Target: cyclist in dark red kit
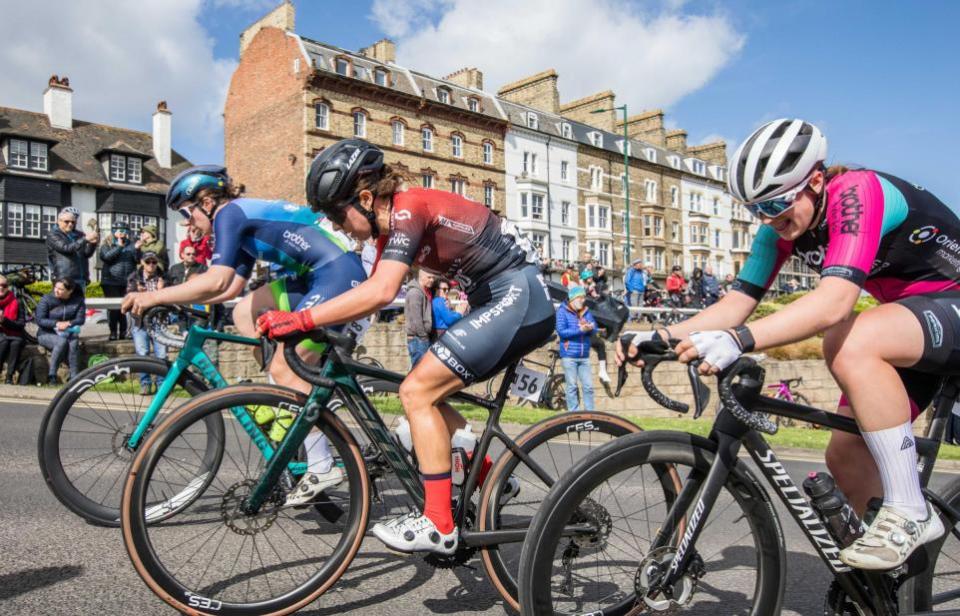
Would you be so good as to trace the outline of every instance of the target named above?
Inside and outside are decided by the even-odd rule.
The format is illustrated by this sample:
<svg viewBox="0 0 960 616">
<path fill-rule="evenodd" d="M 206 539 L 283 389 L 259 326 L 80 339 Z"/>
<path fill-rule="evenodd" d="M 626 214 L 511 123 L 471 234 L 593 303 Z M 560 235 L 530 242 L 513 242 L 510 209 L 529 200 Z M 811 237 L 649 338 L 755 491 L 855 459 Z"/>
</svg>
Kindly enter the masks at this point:
<svg viewBox="0 0 960 616">
<path fill-rule="evenodd" d="M 450 327 L 400 385 L 400 398 L 408 418 L 425 487 L 425 512 L 401 517 L 375 526 L 372 532 L 392 549 L 405 552 L 426 551 L 450 554 L 456 550 L 458 538 L 451 511 L 452 486 L 450 436 L 467 422 L 443 400 L 467 385 L 488 378 L 546 341 L 554 329 L 554 308 L 538 270 L 536 250 L 512 226 L 482 205 L 450 192 L 406 187 L 402 176 L 384 162 L 381 150 L 362 140 L 350 139 L 329 146 L 313 162 L 307 180 L 308 202 L 359 241 L 377 239 L 377 262 L 370 278 L 356 288 L 313 308 L 296 312 L 270 311 L 258 319 L 260 331 L 274 337 L 347 322 L 370 314 L 391 303 L 412 266 L 422 268 L 457 282 L 467 294 L 472 312 Z"/>
</svg>

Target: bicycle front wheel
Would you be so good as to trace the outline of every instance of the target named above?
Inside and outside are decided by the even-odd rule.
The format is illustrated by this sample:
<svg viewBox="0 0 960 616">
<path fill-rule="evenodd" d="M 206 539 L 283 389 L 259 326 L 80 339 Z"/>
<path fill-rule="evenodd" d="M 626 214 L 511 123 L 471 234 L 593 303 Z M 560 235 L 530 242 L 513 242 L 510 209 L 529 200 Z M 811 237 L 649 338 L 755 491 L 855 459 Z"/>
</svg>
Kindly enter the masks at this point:
<svg viewBox="0 0 960 616">
<path fill-rule="evenodd" d="M 123 483 L 135 451 L 127 445 L 131 436 L 144 420 L 144 414 L 155 397 L 139 395 L 140 377 L 152 381 L 163 378 L 170 370 L 169 362 L 154 358 L 127 357 L 108 361 L 83 371 L 64 385 L 49 405 L 41 424 L 38 441 L 38 455 L 41 472 L 49 488 L 63 505 L 92 524 L 119 527 L 119 510 Z M 189 398 L 206 390 L 206 384 L 185 371 L 159 410 L 161 418 Z M 211 465 L 218 462 L 217 444 L 222 438 L 222 423 L 218 417 L 210 417 L 205 429 L 210 436 L 211 455 L 207 456 Z M 198 477 L 208 473 L 212 468 L 200 468 Z"/>
<path fill-rule="evenodd" d="M 298 610 L 316 599 L 339 579 L 359 549 L 369 516 L 369 483 L 361 451 L 343 423 L 327 409 L 320 410 L 316 425 L 329 440 L 331 469 L 338 469 L 343 481 L 328 487 L 314 504 L 296 509 L 283 504 L 294 483 L 291 474 L 284 473 L 257 513 L 246 513 L 241 507 L 263 474 L 265 457 L 244 427 L 243 408 L 255 407 L 262 413 L 267 409 L 303 412 L 307 397 L 298 392 L 277 386 L 239 385 L 197 396 L 180 408 L 152 434 L 134 460 L 125 486 L 121 520 L 125 545 L 138 574 L 157 595 L 173 607 L 184 612 L 234 615 L 285 614 Z M 202 454 L 193 445 L 194 432 L 210 416 L 224 418 L 223 459 L 206 491 L 173 519 L 152 525 L 146 518 L 158 491 L 175 480 L 189 481 Z"/>
<path fill-rule="evenodd" d="M 908 578 L 901 587 L 898 594 L 899 606 L 902 613 L 925 612 L 947 612 L 956 613 L 960 608 L 960 520 L 954 519 L 947 513 L 942 513 L 941 518 L 947 532 L 941 539 L 920 548 L 926 550 L 929 556 L 929 563 L 927 569 L 918 575 Z M 960 510 L 960 479 L 955 479 L 944 489 L 941 498 L 955 511 Z"/>
<path fill-rule="evenodd" d="M 692 557 L 679 582 L 665 590 L 656 585 L 669 568 L 685 530 L 684 521 L 698 518 L 700 491 L 716 453 L 713 442 L 687 433 L 654 431 L 625 436 L 593 451 L 561 478 L 547 496 L 529 528 L 520 558 L 520 601 L 523 615 L 602 613 L 609 616 L 682 608 L 696 614 L 741 614 L 762 615 L 779 614 L 785 577 L 785 552 L 781 529 L 765 492 L 745 465 L 737 462 L 707 519 L 702 521 L 697 544 L 686 547 Z M 675 471 L 686 487 L 693 484 L 698 491 L 685 510 L 666 515 L 678 496 L 672 484 L 661 479 L 664 467 Z"/>
</svg>

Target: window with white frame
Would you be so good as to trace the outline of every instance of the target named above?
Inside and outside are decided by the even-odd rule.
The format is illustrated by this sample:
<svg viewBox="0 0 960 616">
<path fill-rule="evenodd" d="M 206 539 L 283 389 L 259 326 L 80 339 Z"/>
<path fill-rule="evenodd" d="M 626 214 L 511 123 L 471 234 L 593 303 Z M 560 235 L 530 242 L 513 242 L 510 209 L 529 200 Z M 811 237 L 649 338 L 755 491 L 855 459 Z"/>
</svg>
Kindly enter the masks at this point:
<svg viewBox="0 0 960 616">
<path fill-rule="evenodd" d="M 645 200 L 650 203 L 657 203 L 657 182 L 650 180 L 645 180 Z"/>
<path fill-rule="evenodd" d="M 602 187 L 602 174 L 603 176 L 602 168 L 594 166 L 589 167 L 590 175 L 590 187 L 592 191 L 596 192 L 600 192 Z"/>
<path fill-rule="evenodd" d="M 671 186 L 670 191 L 670 199 L 672 207 L 679 207 L 680 203 L 680 196 L 679 187 L 675 186 Z"/>
<path fill-rule="evenodd" d="M 545 234 L 541 233 L 534 232 L 530 234 L 531 241 L 534 246 L 539 254 L 544 254 L 544 246 L 546 242 L 546 238 Z"/>
<path fill-rule="evenodd" d="M 647 147 L 644 151 L 645 156 L 648 161 L 655 163 L 657 159 L 657 150 L 651 147 Z"/>
<path fill-rule="evenodd" d="M 678 169 L 680 168 L 680 160 L 679 156 L 673 155 L 668 156 L 668 161 L 671 167 Z"/>
<path fill-rule="evenodd" d="M 592 131 L 588 133 L 588 138 L 591 144 L 597 147 L 603 147 L 603 134 L 597 131 Z"/>
<path fill-rule="evenodd" d="M 110 154 L 110 181 L 126 181 L 126 159 L 124 156 L 116 154 Z"/>
<path fill-rule="evenodd" d="M 398 120 L 394 120 L 392 123 L 392 137 L 393 145 L 398 146 L 403 146 L 405 137 L 405 128 L 404 123 Z"/>
<path fill-rule="evenodd" d="M 609 207 L 605 205 L 598 205 L 597 216 L 598 228 L 608 230 L 610 229 Z"/>
<path fill-rule="evenodd" d="M 369 71 L 367 68 L 360 66 L 354 66 L 354 77 L 359 79 L 363 79 L 365 80 L 369 79 Z"/>
<path fill-rule="evenodd" d="M 587 204 L 587 229 L 593 229 L 597 228 L 596 217 L 596 204 Z"/>
<path fill-rule="evenodd" d="M 424 151 L 429 152 L 433 152 L 433 132 L 431 128 L 427 127 L 423 127 L 421 130 L 422 143 L 422 147 Z"/>
<path fill-rule="evenodd" d="M 465 188 L 465 180 L 460 178 L 451 178 L 451 192 L 464 196 L 466 195 Z"/>
<path fill-rule="evenodd" d="M 494 160 L 494 147 L 492 143 L 488 142 L 484 142 L 482 148 L 483 156 L 483 160 L 484 164 L 493 164 Z"/>
<path fill-rule="evenodd" d="M 461 135 L 455 134 L 451 136 L 451 147 L 452 155 L 457 158 L 463 158 L 463 139 Z"/>
<path fill-rule="evenodd" d="M 594 240 L 588 243 L 589 250 L 598 263 L 605 268 L 610 266 L 610 246 L 609 242 Z"/>
<path fill-rule="evenodd" d="M 434 179 L 432 174 L 428 173 L 423 173 L 421 176 L 421 183 L 424 188 L 432 189 L 434 185 Z"/>
<path fill-rule="evenodd" d="M 443 88 L 437 88 L 437 96 L 440 103 L 449 104 L 450 96 L 450 92 Z"/>
<path fill-rule="evenodd" d="M 136 183 L 138 184 L 142 182 L 142 163 L 141 159 L 134 157 L 127 157 L 127 181 L 131 183 Z"/>
<path fill-rule="evenodd" d="M 345 76 L 349 76 L 350 72 L 350 64 L 348 60 L 344 58 L 337 58 L 335 62 L 336 72 L 337 74 Z"/>
<path fill-rule="evenodd" d="M 45 171 L 48 169 L 48 146 L 46 143 L 38 142 L 30 142 L 30 150 L 29 167 L 34 170 Z"/>
<path fill-rule="evenodd" d="M 484 205 L 489 208 L 494 208 L 494 186 L 490 184 L 486 184 L 484 187 Z"/>
<path fill-rule="evenodd" d="M 29 168 L 29 144 L 26 140 L 10 139 L 8 147 L 9 152 L 8 163 L 9 166 L 19 168 Z"/>
<path fill-rule="evenodd" d="M 570 221 L 571 203 L 568 201 L 561 201 L 561 225 L 570 225 Z"/>
<path fill-rule="evenodd" d="M 41 238 L 41 207 L 38 205 L 32 205 L 28 204 L 24 206 L 24 236 L 28 238 Z"/>
<path fill-rule="evenodd" d="M 713 214 L 715 215 L 719 215 L 719 198 L 715 197 L 714 197 L 712 201 L 712 206 Z"/>
<path fill-rule="evenodd" d="M 315 125 L 317 129 L 324 130 L 329 130 L 329 106 L 325 103 L 320 102 L 315 104 Z"/>
<path fill-rule="evenodd" d="M 362 138 L 366 138 L 366 127 L 367 117 L 365 113 L 361 111 L 355 111 L 353 114 L 353 131 L 354 137 Z"/>
<path fill-rule="evenodd" d="M 663 237 L 663 218 L 655 215 L 643 215 L 643 233 L 644 237 L 661 238 Z"/>
<path fill-rule="evenodd" d="M 672 241 L 680 241 L 680 222 L 673 221 L 671 227 L 671 237 Z"/>
<path fill-rule="evenodd" d="M 537 176 L 537 154 L 532 152 L 523 152 L 523 158 L 522 171 L 524 175 Z"/>
<path fill-rule="evenodd" d="M 6 231 L 8 236 L 19 237 L 23 237 L 23 204 L 13 203 L 7 203 L 7 227 Z"/>
<path fill-rule="evenodd" d="M 627 178 L 625 173 L 621 173 L 620 175 L 621 195 L 622 196 L 626 197 L 628 183 L 627 182 Z"/>
<path fill-rule="evenodd" d="M 50 206 L 44 206 L 42 209 L 42 218 L 41 229 L 42 237 L 46 237 L 49 232 L 56 226 L 56 221 L 58 214 L 58 208 Z M 0 213 L 2 213 L 2 208 L 0 208 Z"/>
<path fill-rule="evenodd" d="M 721 231 L 718 229 L 714 229 L 714 247 L 719 248 L 721 245 Z"/>
<path fill-rule="evenodd" d="M 475 98 L 471 97 L 467 99 L 468 109 L 472 112 L 479 112 L 479 101 Z"/>
<path fill-rule="evenodd" d="M 535 220 L 542 220 L 544 213 L 544 195 L 534 193 L 531 196 L 531 218 Z"/>
<path fill-rule="evenodd" d="M 690 240 L 691 244 L 708 245 L 708 229 L 707 225 L 701 224 L 690 224 Z"/>
<path fill-rule="evenodd" d="M 561 136 L 567 139 L 572 139 L 572 126 L 567 123 L 561 123 Z"/>
<path fill-rule="evenodd" d="M 565 182 L 569 182 L 569 165 L 568 161 L 560 161 L 560 175 L 561 181 Z"/>
<path fill-rule="evenodd" d="M 388 74 L 386 70 L 377 68 L 374 72 L 374 79 L 376 84 L 380 86 L 388 86 Z"/>
<path fill-rule="evenodd" d="M 528 128 L 536 130 L 539 126 L 539 120 L 538 115 L 532 112 L 528 112 L 526 118 L 526 124 Z"/>
<path fill-rule="evenodd" d="M 706 171 L 706 164 L 702 161 L 694 159 L 692 162 L 692 169 L 694 173 L 701 175 L 705 175 Z"/>
<path fill-rule="evenodd" d="M 529 215 L 529 194 L 525 192 L 519 193 L 520 203 L 520 218 L 527 218 Z"/>
<path fill-rule="evenodd" d="M 575 253 L 575 238 L 566 236 L 562 236 L 561 241 L 561 257 L 564 262 L 568 262 L 571 260 L 571 256 Z"/>
</svg>

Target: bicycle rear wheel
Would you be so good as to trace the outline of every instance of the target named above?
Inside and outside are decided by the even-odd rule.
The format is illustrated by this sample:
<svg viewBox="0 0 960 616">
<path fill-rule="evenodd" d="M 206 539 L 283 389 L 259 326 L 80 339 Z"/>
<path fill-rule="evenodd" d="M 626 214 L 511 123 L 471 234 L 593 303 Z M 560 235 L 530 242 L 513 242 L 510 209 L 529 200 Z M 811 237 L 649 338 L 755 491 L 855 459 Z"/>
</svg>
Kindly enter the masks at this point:
<svg viewBox="0 0 960 616">
<path fill-rule="evenodd" d="M 119 527 L 119 510 L 124 480 L 135 452 L 127 448 L 127 441 L 141 421 L 154 396 L 139 396 L 138 374 L 152 379 L 164 377 L 170 370 L 170 363 L 160 359 L 134 357 L 111 360 L 83 371 L 64 385 L 49 405 L 41 424 L 38 441 L 38 455 L 41 472 L 49 488 L 63 505 L 92 524 Z M 206 384 L 185 371 L 161 408 L 158 420 L 188 399 L 205 391 Z M 210 466 L 218 462 L 217 444 L 222 438 L 223 425 L 218 417 L 210 417 L 206 426 L 212 449 L 209 459 Z M 199 478 L 209 472 L 211 468 L 201 468 Z"/>
<path fill-rule="evenodd" d="M 264 469 L 264 457 L 232 413 L 233 408 L 253 406 L 302 412 L 307 398 L 301 393 L 275 386 L 239 385 L 197 396 L 181 407 L 151 435 L 134 460 L 125 487 L 121 521 L 125 546 L 138 573 L 156 595 L 183 612 L 235 615 L 286 614 L 304 607 L 330 588 L 343 573 L 360 547 L 369 515 L 369 484 L 360 450 L 343 423 L 326 409 L 320 410 L 316 424 L 330 441 L 334 467 L 342 470 L 343 482 L 329 487 L 315 504 L 304 508 L 288 508 L 283 503 L 294 482 L 284 473 L 259 512 L 250 515 L 240 508 Z M 186 482 L 193 474 L 202 454 L 191 445 L 194 432 L 209 416 L 223 417 L 225 426 L 223 460 L 207 490 L 195 502 L 168 521 L 152 525 L 145 518 L 155 494 L 154 483 L 164 484 L 179 477 Z"/>
<path fill-rule="evenodd" d="M 519 587 L 522 613 L 530 615 L 599 613 L 632 615 L 651 610 L 684 609 L 696 614 L 779 614 L 785 578 L 785 550 L 780 527 L 767 496 L 744 463 L 737 463 L 702 527 L 689 565 L 681 581 L 672 587 L 672 600 L 655 583 L 668 570 L 685 529 L 682 523 L 671 528 L 666 511 L 677 495 L 661 478 L 663 468 L 673 468 L 685 485 L 702 485 L 716 453 L 713 442 L 690 434 L 658 431 L 627 435 L 593 451 L 561 478 L 548 495 L 531 523 L 521 554 Z M 699 494 L 677 520 L 695 519 Z M 668 539 L 658 543 L 656 537 L 663 527 Z M 574 529 L 585 524 L 592 528 L 588 533 Z"/>
<path fill-rule="evenodd" d="M 479 531 L 520 529 L 528 527 L 533 516 L 541 506 L 552 484 L 590 452 L 615 438 L 640 431 L 639 427 L 626 419 L 605 413 L 576 412 L 557 415 L 532 426 L 516 438 L 516 444 L 548 478 L 549 484 L 522 458 L 508 449 L 499 457 L 489 473 L 479 500 Z M 492 546 L 482 551 L 482 559 L 490 580 L 506 602 L 515 610 L 519 609 L 517 590 L 522 542 Z M 511 476 L 516 477 L 520 484 L 520 493 L 506 503 L 500 502 L 506 482 Z M 673 480 L 673 476 L 665 471 L 664 476 Z"/>
</svg>

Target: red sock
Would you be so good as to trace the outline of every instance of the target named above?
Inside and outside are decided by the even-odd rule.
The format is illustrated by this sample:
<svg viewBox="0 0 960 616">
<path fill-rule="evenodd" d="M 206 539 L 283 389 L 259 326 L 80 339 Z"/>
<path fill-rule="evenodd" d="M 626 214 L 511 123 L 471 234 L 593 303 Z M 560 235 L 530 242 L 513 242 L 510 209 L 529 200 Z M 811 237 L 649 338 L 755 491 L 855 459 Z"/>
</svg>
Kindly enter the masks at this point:
<svg viewBox="0 0 960 616">
<path fill-rule="evenodd" d="M 425 492 L 424 516 L 431 520 L 442 534 L 448 534 L 452 532 L 455 526 L 452 516 L 452 487 L 451 472 L 422 476 Z"/>
</svg>

